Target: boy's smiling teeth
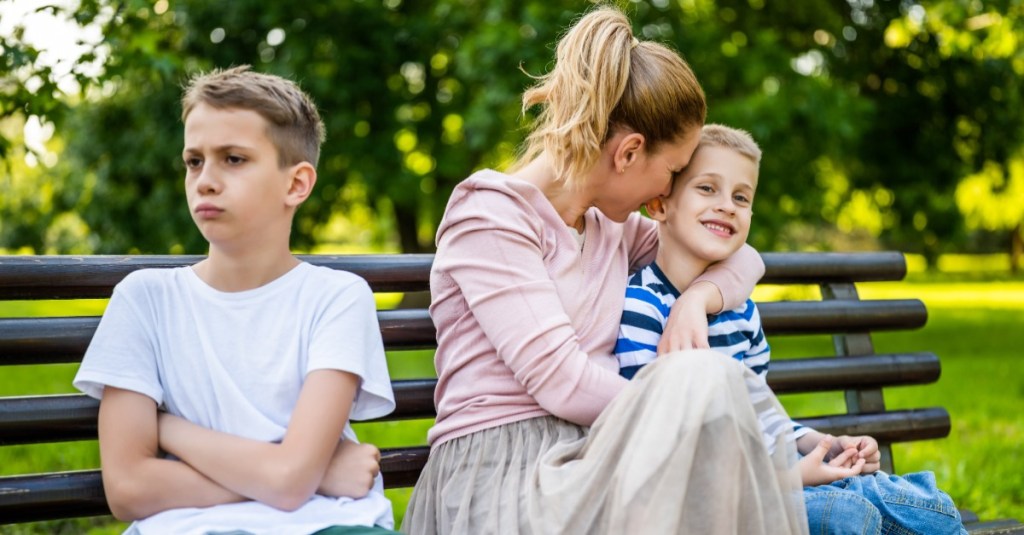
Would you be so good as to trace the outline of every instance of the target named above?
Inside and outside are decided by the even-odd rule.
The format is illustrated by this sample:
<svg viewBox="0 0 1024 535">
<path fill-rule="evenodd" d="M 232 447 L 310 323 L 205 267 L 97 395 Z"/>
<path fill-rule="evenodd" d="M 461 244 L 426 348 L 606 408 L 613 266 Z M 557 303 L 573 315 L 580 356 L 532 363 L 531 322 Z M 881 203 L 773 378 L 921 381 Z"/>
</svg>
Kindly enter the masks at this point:
<svg viewBox="0 0 1024 535">
<path fill-rule="evenodd" d="M 710 230 L 720 232 L 731 234 L 734 232 L 731 228 L 716 223 L 708 222 L 704 222 L 703 225 Z"/>
</svg>

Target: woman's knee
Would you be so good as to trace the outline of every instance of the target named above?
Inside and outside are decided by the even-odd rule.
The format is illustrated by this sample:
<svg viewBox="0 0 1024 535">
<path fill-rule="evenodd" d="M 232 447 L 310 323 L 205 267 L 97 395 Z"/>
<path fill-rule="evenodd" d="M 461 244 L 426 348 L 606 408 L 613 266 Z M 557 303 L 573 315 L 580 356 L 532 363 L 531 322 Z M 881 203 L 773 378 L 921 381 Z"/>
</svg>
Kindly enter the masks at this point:
<svg viewBox="0 0 1024 535">
<path fill-rule="evenodd" d="M 659 355 L 655 362 L 647 366 L 639 372 L 661 377 L 686 377 L 690 378 L 699 377 L 701 381 L 711 380 L 720 381 L 727 381 L 731 377 L 742 376 L 743 364 L 719 352 L 708 350 L 695 349 L 693 350 L 677 351 L 665 354 Z"/>
</svg>

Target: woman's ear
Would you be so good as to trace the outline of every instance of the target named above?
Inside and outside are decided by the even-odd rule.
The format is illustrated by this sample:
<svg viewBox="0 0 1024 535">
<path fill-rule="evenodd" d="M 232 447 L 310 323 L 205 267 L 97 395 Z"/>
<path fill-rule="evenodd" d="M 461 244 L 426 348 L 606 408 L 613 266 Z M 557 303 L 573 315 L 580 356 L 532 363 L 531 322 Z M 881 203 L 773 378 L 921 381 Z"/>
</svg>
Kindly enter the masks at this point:
<svg viewBox="0 0 1024 535">
<path fill-rule="evenodd" d="M 316 182 L 317 176 L 315 168 L 309 162 L 302 162 L 292 167 L 290 178 L 289 186 L 287 191 L 286 204 L 290 206 L 298 206 L 308 198 L 312 192 Z"/>
<path fill-rule="evenodd" d="M 649 217 L 659 222 L 663 222 L 666 218 L 665 201 L 664 197 L 659 196 L 645 202 L 644 206 Z"/>
<path fill-rule="evenodd" d="M 621 173 L 628 167 L 637 161 L 645 148 L 645 137 L 639 133 L 633 132 L 624 136 L 619 142 L 613 155 L 613 160 L 616 172 Z"/>
</svg>

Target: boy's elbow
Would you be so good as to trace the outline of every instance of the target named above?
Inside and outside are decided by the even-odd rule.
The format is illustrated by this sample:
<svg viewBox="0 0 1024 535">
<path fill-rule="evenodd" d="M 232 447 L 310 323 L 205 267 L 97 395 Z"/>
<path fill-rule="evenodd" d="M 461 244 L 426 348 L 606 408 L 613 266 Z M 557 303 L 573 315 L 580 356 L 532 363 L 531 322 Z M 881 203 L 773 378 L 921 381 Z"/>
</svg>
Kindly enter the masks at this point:
<svg viewBox="0 0 1024 535">
<path fill-rule="evenodd" d="M 313 493 L 305 494 L 298 492 L 281 492 L 270 498 L 266 503 L 272 507 L 287 512 L 292 512 L 297 510 L 309 500 Z"/>
<path fill-rule="evenodd" d="M 121 479 L 114 481 L 104 480 L 104 491 L 108 507 L 115 518 L 124 522 L 130 522 L 144 518 L 152 514 L 146 506 L 145 497 L 145 489 L 127 479 Z"/>
<path fill-rule="evenodd" d="M 273 489 L 261 501 L 270 506 L 286 512 L 291 512 L 297 510 L 310 500 L 314 494 L 314 490 L 308 490 L 304 488 L 299 488 L 296 484 Z"/>
<path fill-rule="evenodd" d="M 275 462 L 273 467 L 267 471 L 267 495 L 259 500 L 270 506 L 281 510 L 290 512 L 298 509 L 312 498 L 319 484 L 320 477 L 313 477 L 312 471 L 300 462 Z"/>
</svg>

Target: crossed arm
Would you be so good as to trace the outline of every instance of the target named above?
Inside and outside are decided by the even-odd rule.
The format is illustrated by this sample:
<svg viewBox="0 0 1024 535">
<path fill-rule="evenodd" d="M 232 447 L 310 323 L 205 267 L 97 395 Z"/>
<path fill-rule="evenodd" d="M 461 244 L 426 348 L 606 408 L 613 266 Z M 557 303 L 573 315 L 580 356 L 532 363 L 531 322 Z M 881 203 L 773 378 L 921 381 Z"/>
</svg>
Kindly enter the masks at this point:
<svg viewBox="0 0 1024 535">
<path fill-rule="evenodd" d="M 104 485 L 111 511 L 121 520 L 135 520 L 173 508 L 200 507 L 255 499 L 279 509 L 295 510 L 319 490 L 326 494 L 359 497 L 367 493 L 378 470 L 379 452 L 373 447 L 339 440 L 358 387 L 356 375 L 334 370 L 316 370 L 307 375 L 284 438 L 280 443 L 261 442 L 207 429 L 175 416 L 159 413 L 155 402 L 147 396 L 131 391 L 108 387 L 104 391 L 99 417 L 100 450 Z M 181 461 L 163 459 L 158 455 L 161 449 L 177 456 Z"/>
</svg>

